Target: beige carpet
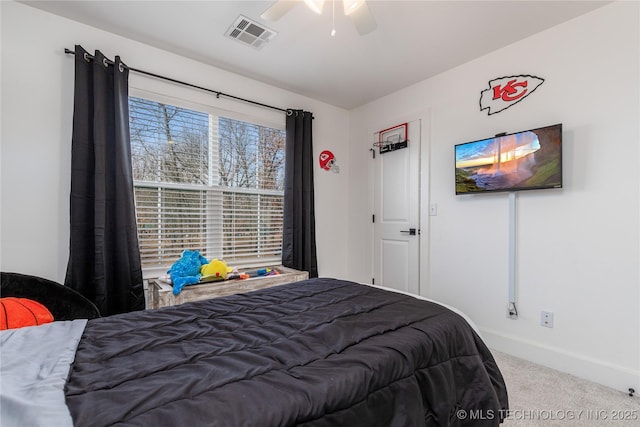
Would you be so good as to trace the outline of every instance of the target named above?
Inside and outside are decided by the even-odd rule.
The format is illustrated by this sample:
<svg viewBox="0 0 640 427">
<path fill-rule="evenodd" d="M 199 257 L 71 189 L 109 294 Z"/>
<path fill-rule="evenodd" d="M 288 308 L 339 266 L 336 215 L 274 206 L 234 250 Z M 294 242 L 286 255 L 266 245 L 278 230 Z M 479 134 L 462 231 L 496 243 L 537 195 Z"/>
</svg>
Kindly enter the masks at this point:
<svg viewBox="0 0 640 427">
<path fill-rule="evenodd" d="M 510 407 L 509 415 L 503 426 L 508 427 L 594 426 L 605 425 L 640 426 L 640 389 L 632 398 L 626 393 L 584 380 L 568 374 L 564 373 L 492 350 L 494 356 L 506 382 Z"/>
</svg>

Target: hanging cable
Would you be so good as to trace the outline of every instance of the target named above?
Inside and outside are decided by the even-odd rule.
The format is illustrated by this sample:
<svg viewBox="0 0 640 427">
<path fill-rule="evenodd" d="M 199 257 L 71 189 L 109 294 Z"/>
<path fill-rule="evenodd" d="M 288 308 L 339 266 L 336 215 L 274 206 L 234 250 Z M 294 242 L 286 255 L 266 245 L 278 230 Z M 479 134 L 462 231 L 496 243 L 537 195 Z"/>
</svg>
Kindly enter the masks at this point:
<svg viewBox="0 0 640 427">
<path fill-rule="evenodd" d="M 239 97 L 221 92 L 175 79 L 150 72 L 138 69 L 125 65 L 130 71 L 175 83 L 205 91 L 215 94 L 217 98 L 224 97 L 248 103 L 262 107 L 276 110 L 287 113 L 288 110 L 251 100 Z M 65 48 L 65 54 L 75 55 L 75 51 Z M 89 55 L 85 55 L 85 60 L 92 60 L 93 56 Z M 112 65 L 114 61 L 107 61 Z"/>
</svg>

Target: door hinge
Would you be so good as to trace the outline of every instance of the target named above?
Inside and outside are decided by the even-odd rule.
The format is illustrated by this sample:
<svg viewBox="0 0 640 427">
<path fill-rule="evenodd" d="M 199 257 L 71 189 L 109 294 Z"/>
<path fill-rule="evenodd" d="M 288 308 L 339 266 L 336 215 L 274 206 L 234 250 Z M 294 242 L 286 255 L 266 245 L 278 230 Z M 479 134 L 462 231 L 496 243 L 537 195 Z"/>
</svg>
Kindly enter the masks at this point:
<svg viewBox="0 0 640 427">
<path fill-rule="evenodd" d="M 372 223 L 375 223 L 375 214 L 372 214 Z"/>
<path fill-rule="evenodd" d="M 372 284 L 375 284 L 375 278 L 372 278 Z"/>
<path fill-rule="evenodd" d="M 375 153 L 375 149 L 371 148 L 369 149 L 372 153 L 372 157 L 374 160 L 376 156 Z"/>
</svg>

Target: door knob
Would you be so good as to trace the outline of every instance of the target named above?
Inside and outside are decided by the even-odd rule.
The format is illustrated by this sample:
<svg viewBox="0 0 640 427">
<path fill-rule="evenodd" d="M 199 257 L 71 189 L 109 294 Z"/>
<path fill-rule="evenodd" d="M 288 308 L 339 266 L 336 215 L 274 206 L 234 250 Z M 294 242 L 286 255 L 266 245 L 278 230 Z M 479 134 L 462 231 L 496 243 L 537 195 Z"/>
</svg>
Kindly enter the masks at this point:
<svg viewBox="0 0 640 427">
<path fill-rule="evenodd" d="M 415 228 L 411 228 L 408 230 L 400 230 L 401 233 L 408 233 L 410 235 L 416 235 L 416 230 Z"/>
</svg>

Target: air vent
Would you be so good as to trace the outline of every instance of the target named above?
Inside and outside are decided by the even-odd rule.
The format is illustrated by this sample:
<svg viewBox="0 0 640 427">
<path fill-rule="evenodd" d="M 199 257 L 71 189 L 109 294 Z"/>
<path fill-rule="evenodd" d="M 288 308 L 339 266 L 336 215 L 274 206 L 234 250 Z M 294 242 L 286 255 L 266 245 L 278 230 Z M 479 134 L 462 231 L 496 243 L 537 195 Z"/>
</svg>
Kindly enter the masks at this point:
<svg viewBox="0 0 640 427">
<path fill-rule="evenodd" d="M 260 49 L 270 40 L 277 35 L 277 33 L 250 19 L 240 15 L 226 32 L 226 36 L 258 49 Z"/>
</svg>

